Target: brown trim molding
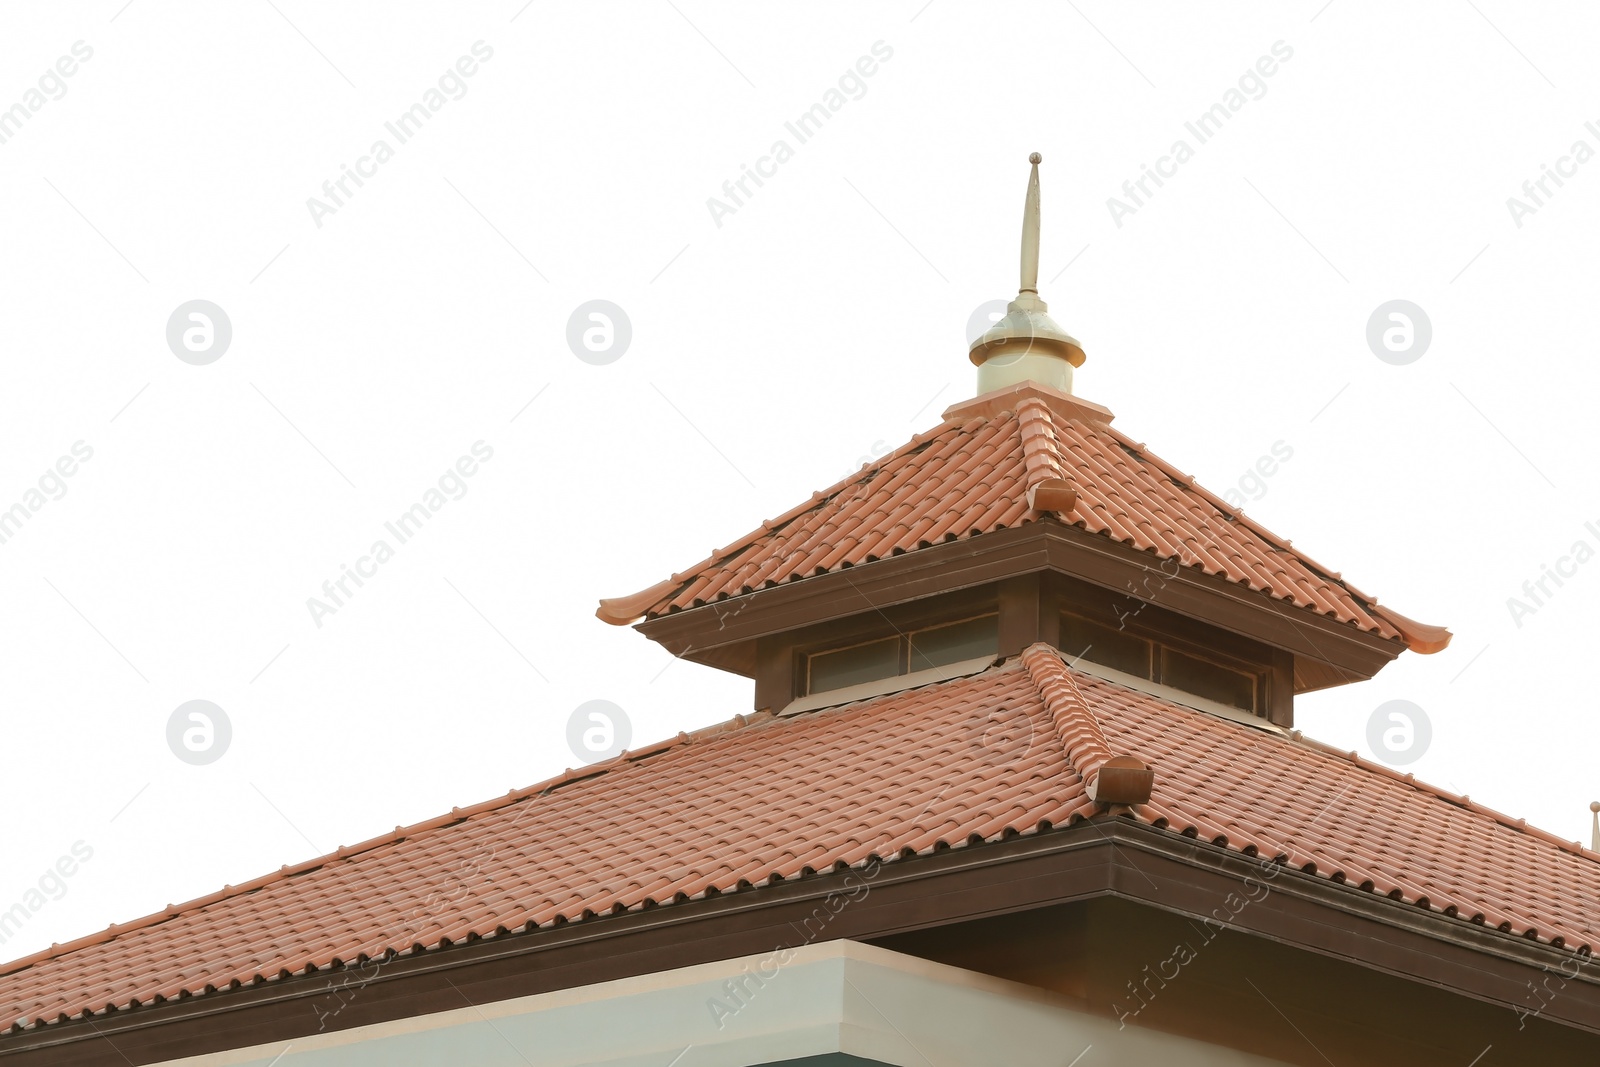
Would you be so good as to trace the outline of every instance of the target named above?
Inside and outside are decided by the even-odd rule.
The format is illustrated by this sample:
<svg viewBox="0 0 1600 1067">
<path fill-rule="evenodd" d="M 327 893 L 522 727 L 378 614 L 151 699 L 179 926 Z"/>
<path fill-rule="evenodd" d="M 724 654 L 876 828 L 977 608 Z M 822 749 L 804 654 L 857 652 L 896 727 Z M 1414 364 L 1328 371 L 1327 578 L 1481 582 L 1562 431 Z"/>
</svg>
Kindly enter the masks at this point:
<svg viewBox="0 0 1600 1067">
<path fill-rule="evenodd" d="M 1225 579 L 1168 564 L 1122 543 L 1050 519 L 934 546 L 646 620 L 635 627 L 675 655 L 749 675 L 754 673 L 756 657 L 750 649 L 756 639 L 954 591 L 1054 570 L 1123 596 L 1129 595 L 1279 649 L 1319 669 L 1296 673 L 1316 681 L 1310 688 L 1370 678 L 1406 649 L 1403 641 L 1385 639 Z"/>
<path fill-rule="evenodd" d="M 1110 895 L 1202 920 L 1251 880 L 1270 889 L 1225 924 L 1232 929 L 1464 995 L 1500 1009 L 1526 1011 L 1528 984 L 1582 957 L 1557 949 L 1124 819 L 1112 819 L 881 865 L 863 894 L 863 872 L 822 875 L 696 902 L 488 939 L 387 962 L 364 985 L 350 983 L 339 1011 L 327 1018 L 328 1029 L 342 1029 L 757 953 L 810 941 L 802 924 L 816 915 L 823 899 L 855 885 L 855 899 L 833 913 L 816 939 L 868 939 Z M 0 1062 L 9 1067 L 123 1067 L 315 1034 L 344 972 L 330 971 L 0 1036 Z M 1543 1021 L 1600 1034 L 1600 983 L 1585 969 L 1539 1012 Z"/>
</svg>

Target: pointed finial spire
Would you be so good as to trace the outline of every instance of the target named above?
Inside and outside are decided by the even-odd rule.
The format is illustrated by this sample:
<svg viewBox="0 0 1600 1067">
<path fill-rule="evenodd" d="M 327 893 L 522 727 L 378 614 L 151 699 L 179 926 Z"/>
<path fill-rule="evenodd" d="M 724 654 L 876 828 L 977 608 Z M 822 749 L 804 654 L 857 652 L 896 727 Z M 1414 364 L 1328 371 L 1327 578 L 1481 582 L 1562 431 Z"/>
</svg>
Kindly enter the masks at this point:
<svg viewBox="0 0 1600 1067">
<path fill-rule="evenodd" d="M 1070 393 L 1073 367 L 1081 366 L 1085 359 L 1081 346 L 1047 315 L 1047 304 L 1038 297 L 1038 275 L 1040 240 L 1040 202 L 1039 165 L 1043 158 L 1036 151 L 1028 157 L 1031 169 L 1024 210 L 1021 247 L 1019 292 L 1002 318 L 970 346 L 969 357 L 979 368 L 978 391 L 980 395 L 1024 381 L 1034 381 Z"/>
<path fill-rule="evenodd" d="M 1026 197 L 1021 246 L 1021 279 L 1019 291 L 1037 294 L 1040 230 L 1040 203 L 1038 166 L 1042 161 L 1041 153 L 1035 152 L 1029 155 L 1029 161 L 1032 166 Z"/>
<path fill-rule="evenodd" d="M 1590 803 L 1590 809 L 1593 814 L 1592 818 L 1591 851 L 1600 852 L 1600 801 Z"/>
</svg>

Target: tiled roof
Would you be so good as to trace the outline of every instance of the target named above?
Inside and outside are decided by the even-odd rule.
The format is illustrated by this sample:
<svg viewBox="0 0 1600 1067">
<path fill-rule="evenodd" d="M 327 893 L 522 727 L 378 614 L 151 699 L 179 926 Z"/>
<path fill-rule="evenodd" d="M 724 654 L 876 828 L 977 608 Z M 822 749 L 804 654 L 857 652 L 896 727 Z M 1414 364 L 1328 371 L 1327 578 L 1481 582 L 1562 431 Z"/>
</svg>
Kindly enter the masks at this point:
<svg viewBox="0 0 1600 1067">
<path fill-rule="evenodd" d="M 939 425 L 880 460 L 666 581 L 632 596 L 602 601 L 598 617 L 615 624 L 625 624 L 951 541 L 1038 521 L 1060 521 L 1261 592 L 1384 638 L 1401 638 L 1416 651 L 1437 651 L 1449 641 L 1448 631 L 1414 622 L 1385 608 L 1239 511 L 1111 426 L 1112 413 L 1101 407 L 1032 382 L 953 406 Z"/>
<path fill-rule="evenodd" d="M 1340 882 L 1570 948 L 1600 943 L 1600 856 L 1358 758 L 1275 731 L 1232 722 L 1071 670 L 1054 648 L 1038 645 L 984 673 L 787 719 L 763 713 L 675 739 L 394 833 L 0 967 L 0 1018 L 46 1021 L 218 989 L 470 939 L 735 891 L 817 871 L 1028 834 L 1096 815 L 1085 786 L 1112 755 L 1135 755 L 1155 768 L 1155 793 L 1127 817 L 1273 858 Z"/>
</svg>

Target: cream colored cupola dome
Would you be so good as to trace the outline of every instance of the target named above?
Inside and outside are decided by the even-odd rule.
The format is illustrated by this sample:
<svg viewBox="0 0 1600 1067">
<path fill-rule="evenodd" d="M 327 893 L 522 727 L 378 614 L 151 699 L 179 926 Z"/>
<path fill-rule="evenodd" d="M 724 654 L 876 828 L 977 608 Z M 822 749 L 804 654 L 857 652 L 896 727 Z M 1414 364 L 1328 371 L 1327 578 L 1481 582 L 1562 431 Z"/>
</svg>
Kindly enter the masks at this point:
<svg viewBox="0 0 1600 1067">
<path fill-rule="evenodd" d="M 1037 287 L 1040 231 L 1039 152 L 1029 155 L 1032 166 L 1026 197 L 1021 246 L 1021 278 L 1018 296 L 1007 306 L 1007 313 L 970 346 L 970 359 L 978 368 L 978 395 L 1028 381 L 1043 384 L 1064 392 L 1071 392 L 1073 367 L 1081 366 L 1085 359 L 1081 345 L 1047 314 L 1047 305 L 1039 296 Z"/>
</svg>

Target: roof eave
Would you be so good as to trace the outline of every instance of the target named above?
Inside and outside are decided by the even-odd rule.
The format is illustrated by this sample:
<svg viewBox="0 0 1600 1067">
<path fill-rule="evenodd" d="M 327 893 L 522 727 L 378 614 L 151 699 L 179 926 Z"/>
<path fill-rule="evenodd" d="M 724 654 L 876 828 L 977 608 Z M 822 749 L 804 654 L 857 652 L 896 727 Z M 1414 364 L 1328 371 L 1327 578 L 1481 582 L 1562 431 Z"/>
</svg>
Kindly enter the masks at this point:
<svg viewBox="0 0 1600 1067">
<path fill-rule="evenodd" d="M 840 912 L 829 935 L 866 940 L 909 928 L 890 904 L 921 901 L 915 925 L 943 924 L 1100 897 L 1116 897 L 1198 919 L 1246 878 L 1270 884 L 1275 906 L 1244 909 L 1229 924 L 1246 933 L 1514 1009 L 1524 1007 L 1525 984 L 1582 957 L 1579 953 L 1400 901 L 1126 817 L 1089 819 L 982 845 L 961 845 L 925 856 L 875 864 L 872 891 L 886 906 Z M 368 985 L 358 1010 L 326 1015 L 335 1030 L 459 1005 L 462 987 L 481 1003 L 599 982 L 638 973 L 640 950 L 659 968 L 771 950 L 772 939 L 862 871 L 853 868 L 689 902 L 475 941 L 395 958 Z M 210 1052 L 314 1032 L 320 1017 L 307 1006 L 335 988 L 333 970 L 308 974 L 0 1035 L 0 1055 L 22 1067 L 124 1067 L 123 1052 L 140 1062 Z M 1600 1034 L 1600 984 L 1576 980 L 1543 1007 L 1544 1019 Z M 1350 944 L 1382 947 L 1371 960 L 1351 957 Z"/>
</svg>

